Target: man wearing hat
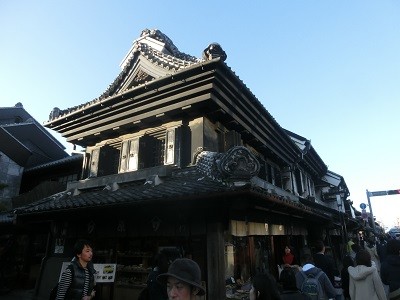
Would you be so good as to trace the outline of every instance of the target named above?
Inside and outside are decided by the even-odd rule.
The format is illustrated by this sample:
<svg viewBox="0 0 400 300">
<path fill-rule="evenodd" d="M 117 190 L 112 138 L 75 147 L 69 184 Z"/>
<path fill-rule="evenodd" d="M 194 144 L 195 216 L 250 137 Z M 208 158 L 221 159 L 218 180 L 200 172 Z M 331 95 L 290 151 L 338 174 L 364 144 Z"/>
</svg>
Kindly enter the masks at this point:
<svg viewBox="0 0 400 300">
<path fill-rule="evenodd" d="M 201 283 L 201 271 L 197 263 L 190 259 L 184 258 L 176 259 L 169 267 L 167 273 L 160 274 L 157 278 L 158 281 L 166 285 L 169 300 L 195 300 L 197 295 L 201 296 L 205 294 L 205 290 Z"/>
</svg>

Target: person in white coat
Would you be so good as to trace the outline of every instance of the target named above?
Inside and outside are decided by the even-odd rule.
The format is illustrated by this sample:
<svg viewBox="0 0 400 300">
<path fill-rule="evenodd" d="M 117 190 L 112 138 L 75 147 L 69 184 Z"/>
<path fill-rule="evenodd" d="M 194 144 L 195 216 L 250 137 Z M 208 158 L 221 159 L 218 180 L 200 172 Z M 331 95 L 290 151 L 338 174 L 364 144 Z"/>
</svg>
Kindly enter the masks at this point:
<svg viewBox="0 0 400 300">
<path fill-rule="evenodd" d="M 356 255 L 355 259 L 356 261 L 356 267 L 351 267 L 353 266 L 348 267 L 349 275 L 349 292 L 351 300 L 385 300 L 387 299 L 383 284 L 377 271 L 376 267 L 372 267 L 371 257 L 368 251 L 364 250 L 360 250 Z"/>
</svg>

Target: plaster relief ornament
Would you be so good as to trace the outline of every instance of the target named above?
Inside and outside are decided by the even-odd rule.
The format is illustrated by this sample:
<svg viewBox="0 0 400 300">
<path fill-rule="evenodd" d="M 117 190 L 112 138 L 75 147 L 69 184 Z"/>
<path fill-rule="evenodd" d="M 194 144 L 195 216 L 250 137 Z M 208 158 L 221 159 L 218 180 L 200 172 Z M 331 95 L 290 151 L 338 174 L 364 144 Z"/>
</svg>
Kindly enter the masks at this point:
<svg viewBox="0 0 400 300">
<path fill-rule="evenodd" d="M 195 158 L 195 163 L 198 170 L 209 177 L 227 184 L 233 184 L 237 186 L 248 184 L 250 179 L 258 174 L 260 168 L 260 164 L 256 157 L 246 147 L 240 146 L 231 147 L 227 152 L 223 153 L 204 151 L 199 152 L 201 153 L 196 153 Z"/>
<path fill-rule="evenodd" d="M 222 174 L 223 174 L 227 177 L 241 179 L 249 179 L 254 176 L 257 175 L 260 169 L 260 165 L 258 161 L 254 155 L 245 147 L 237 146 L 229 149 L 225 155 L 221 157 L 218 164 L 218 168 Z"/>
</svg>

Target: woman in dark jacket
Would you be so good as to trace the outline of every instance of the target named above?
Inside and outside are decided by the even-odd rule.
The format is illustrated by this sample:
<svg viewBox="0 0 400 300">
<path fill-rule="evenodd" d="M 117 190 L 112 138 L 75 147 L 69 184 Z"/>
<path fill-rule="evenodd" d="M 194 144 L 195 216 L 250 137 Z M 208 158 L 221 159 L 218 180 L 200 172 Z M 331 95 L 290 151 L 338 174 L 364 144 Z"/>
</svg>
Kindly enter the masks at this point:
<svg viewBox="0 0 400 300">
<path fill-rule="evenodd" d="M 350 300 L 349 289 L 349 276 L 348 267 L 352 266 L 353 268 L 354 266 L 354 262 L 351 256 L 347 255 L 346 255 L 343 260 L 343 267 L 341 271 L 341 282 L 343 293 L 344 299 L 346 300 Z"/>
<path fill-rule="evenodd" d="M 302 300 L 309 299 L 308 295 L 303 294 L 297 289 L 296 282 L 296 272 L 298 272 L 298 269 L 294 268 L 286 268 L 281 272 L 280 277 L 280 282 L 282 286 L 281 299 L 284 300 Z"/>
<path fill-rule="evenodd" d="M 167 290 L 164 285 L 157 281 L 158 274 L 159 275 L 167 272 L 170 265 L 174 260 L 180 257 L 179 250 L 175 249 L 165 249 L 161 250 L 156 257 L 155 260 L 156 265 L 150 273 L 147 282 L 147 286 L 150 300 L 167 300 L 168 298 Z"/>
<path fill-rule="evenodd" d="M 93 299 L 95 295 L 94 284 L 94 277 L 95 271 L 92 263 L 93 251 L 92 247 L 89 241 L 83 240 L 78 240 L 74 246 L 75 257 L 72 259 L 71 263 L 62 274 L 58 287 L 56 300 L 88 300 Z"/>
<path fill-rule="evenodd" d="M 386 260 L 382 263 L 381 270 L 381 278 L 384 285 L 389 285 L 389 299 L 400 299 L 400 240 L 390 240 L 387 244 L 387 253 Z"/>
<path fill-rule="evenodd" d="M 252 287 L 249 294 L 249 300 L 281 300 L 280 295 L 277 284 L 274 278 L 269 274 L 258 274 L 253 277 L 252 282 Z"/>
</svg>

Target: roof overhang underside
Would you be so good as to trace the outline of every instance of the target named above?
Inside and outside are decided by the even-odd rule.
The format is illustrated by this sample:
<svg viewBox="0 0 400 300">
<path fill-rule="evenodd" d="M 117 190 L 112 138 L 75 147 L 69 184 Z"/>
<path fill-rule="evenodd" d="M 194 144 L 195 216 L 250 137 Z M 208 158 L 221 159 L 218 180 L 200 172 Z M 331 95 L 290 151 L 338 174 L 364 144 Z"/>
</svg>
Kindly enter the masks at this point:
<svg viewBox="0 0 400 300">
<path fill-rule="evenodd" d="M 0 126 L 0 141 L 1 139 L 0 151 L 5 154 L 20 166 L 25 166 L 29 158 L 32 154 L 32 152 L 22 144 L 6 130 Z"/>
<path fill-rule="evenodd" d="M 46 126 L 62 134 L 71 143 L 83 146 L 90 146 L 108 138 L 114 138 L 123 134 L 135 132 L 170 121 L 196 117 L 205 116 L 213 120 L 223 121 L 225 126 L 229 129 L 240 132 L 244 140 L 255 148 L 262 147 L 272 154 L 279 153 L 279 158 L 291 165 L 300 155 L 300 151 L 270 114 L 248 89 L 226 65 L 218 60 L 214 60 L 189 67 L 168 76 L 157 79 L 129 90 L 123 93 L 89 104 L 85 107 L 48 122 Z M 321 166 L 315 166 L 314 172 L 322 175 Z"/>
</svg>

